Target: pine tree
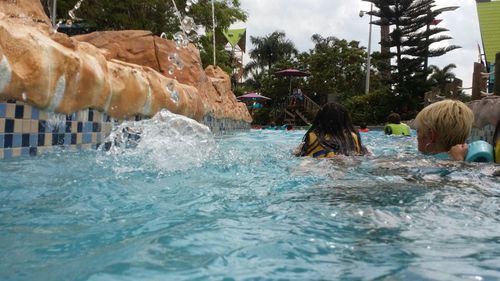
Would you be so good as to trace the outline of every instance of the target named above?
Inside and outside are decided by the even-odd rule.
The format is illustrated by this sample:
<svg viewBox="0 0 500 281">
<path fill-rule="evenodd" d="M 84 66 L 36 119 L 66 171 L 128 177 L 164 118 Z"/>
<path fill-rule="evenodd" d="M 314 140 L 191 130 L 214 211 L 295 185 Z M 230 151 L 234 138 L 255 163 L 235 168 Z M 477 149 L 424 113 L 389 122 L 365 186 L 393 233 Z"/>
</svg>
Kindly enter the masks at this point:
<svg viewBox="0 0 500 281">
<path fill-rule="evenodd" d="M 455 10 L 458 7 L 448 7 L 435 9 L 435 0 L 363 0 L 373 3 L 376 8 L 371 14 L 379 18 L 371 23 L 382 26 L 389 26 L 390 30 L 388 38 L 382 38 L 381 43 L 382 47 L 390 48 L 391 52 L 385 54 L 387 59 L 395 59 L 396 64 L 391 66 L 392 72 L 390 81 L 393 85 L 394 93 L 404 98 L 411 98 L 415 103 L 418 98 L 422 98 L 424 94 L 429 88 L 426 79 L 428 75 L 428 61 L 429 57 L 436 57 L 460 47 L 455 45 L 451 45 L 447 47 L 435 48 L 430 47 L 435 43 L 453 38 L 447 35 L 442 35 L 447 29 L 434 26 L 434 21 L 442 12 Z"/>
</svg>

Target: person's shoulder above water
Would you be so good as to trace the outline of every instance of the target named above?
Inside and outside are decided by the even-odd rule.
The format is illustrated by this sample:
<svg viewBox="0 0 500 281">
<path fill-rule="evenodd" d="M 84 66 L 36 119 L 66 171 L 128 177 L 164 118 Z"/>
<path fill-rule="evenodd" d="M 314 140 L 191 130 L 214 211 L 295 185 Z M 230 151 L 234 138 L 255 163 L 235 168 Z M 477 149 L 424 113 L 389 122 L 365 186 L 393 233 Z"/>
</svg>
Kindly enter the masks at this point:
<svg viewBox="0 0 500 281">
<path fill-rule="evenodd" d="M 366 149 L 362 146 L 361 139 L 358 132 L 353 127 L 349 113 L 343 106 L 337 103 L 327 103 L 319 110 L 314 119 L 312 126 L 305 134 L 301 145 L 294 155 L 299 156 L 309 156 L 317 158 L 329 158 L 338 155 L 354 156 L 355 155 L 365 155 Z"/>
</svg>

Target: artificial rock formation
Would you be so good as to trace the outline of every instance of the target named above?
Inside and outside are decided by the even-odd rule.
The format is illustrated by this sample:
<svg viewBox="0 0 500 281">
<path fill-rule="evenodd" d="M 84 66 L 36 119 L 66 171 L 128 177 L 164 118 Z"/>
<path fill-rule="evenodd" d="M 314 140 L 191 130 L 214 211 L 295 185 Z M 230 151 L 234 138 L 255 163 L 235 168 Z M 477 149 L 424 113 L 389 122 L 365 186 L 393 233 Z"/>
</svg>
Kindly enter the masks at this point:
<svg viewBox="0 0 500 281">
<path fill-rule="evenodd" d="M 163 108 L 192 118 L 200 122 L 206 114 L 216 118 L 251 122 L 251 118 L 244 104 L 238 102 L 230 89 L 229 76 L 217 68 L 211 68 L 207 76 L 201 67 L 199 52 L 192 46 L 187 49 L 175 50 L 175 43 L 152 36 L 146 31 L 116 32 L 131 40 L 118 39 L 113 41 L 109 36 L 108 42 L 102 41 L 104 37 L 92 40 L 81 37 L 77 40 L 53 31 L 39 1 L 25 0 L 0 1 L 0 99 L 18 99 L 46 110 L 64 113 L 70 113 L 87 108 L 95 108 L 117 119 L 122 119 L 137 115 L 150 117 Z M 165 58 L 173 51 L 180 55 L 185 66 L 181 71 L 175 71 L 170 77 L 166 77 L 169 61 Z M 143 41 L 135 40 L 137 36 L 144 37 Z"/>
<path fill-rule="evenodd" d="M 204 71 L 201 66 L 202 65 L 199 51 L 191 44 L 186 48 L 177 48 L 175 42 L 163 39 L 157 36 L 153 36 L 151 32 L 139 30 L 129 30 L 125 31 L 116 31 L 98 32 L 72 37 L 80 42 L 87 42 L 103 50 L 107 60 L 118 60 L 152 68 L 166 77 L 174 79 L 180 83 L 195 87 L 204 105 L 204 112 L 216 118 L 227 118 L 239 120 L 242 116 L 246 116 L 245 121 L 250 121 L 246 107 L 237 101 L 231 89 L 230 77 L 219 68 L 209 67 Z M 183 65 L 179 70 L 175 65 L 175 55 Z"/>
<path fill-rule="evenodd" d="M 496 127 L 498 122 L 500 122 L 500 96 L 491 96 L 480 99 L 472 101 L 466 104 L 473 110 L 474 114 L 474 122 L 473 126 L 476 128 L 482 128 L 489 125 Z"/>
</svg>

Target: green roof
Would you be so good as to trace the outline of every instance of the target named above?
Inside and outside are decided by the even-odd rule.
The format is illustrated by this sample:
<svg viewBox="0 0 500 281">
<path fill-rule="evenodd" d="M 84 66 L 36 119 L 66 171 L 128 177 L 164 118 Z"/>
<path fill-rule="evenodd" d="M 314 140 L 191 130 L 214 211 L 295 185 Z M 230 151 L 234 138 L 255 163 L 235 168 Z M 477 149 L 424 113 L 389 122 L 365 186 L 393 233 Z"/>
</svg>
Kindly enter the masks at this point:
<svg viewBox="0 0 500 281">
<path fill-rule="evenodd" d="M 500 1 L 493 1 L 489 2 L 477 2 L 477 8 L 483 44 L 484 51 L 486 55 L 486 60 L 489 62 L 495 62 L 496 53 L 500 52 Z"/>
</svg>

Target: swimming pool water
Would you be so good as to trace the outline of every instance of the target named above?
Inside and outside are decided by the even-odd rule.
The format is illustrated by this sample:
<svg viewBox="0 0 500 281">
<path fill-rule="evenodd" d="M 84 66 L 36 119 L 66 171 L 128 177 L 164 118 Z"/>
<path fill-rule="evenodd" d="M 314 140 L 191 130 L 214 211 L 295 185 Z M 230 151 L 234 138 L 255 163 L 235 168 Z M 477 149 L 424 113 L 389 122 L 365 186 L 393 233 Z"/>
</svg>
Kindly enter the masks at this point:
<svg viewBox="0 0 500 281">
<path fill-rule="evenodd" d="M 491 164 L 452 163 L 417 155 L 415 138 L 386 137 L 378 130 L 362 135 L 363 142 L 373 151 L 373 156 L 328 160 L 300 159 L 292 156 L 291 151 L 300 141 L 305 131 L 283 131 L 255 130 L 213 137 L 195 126 L 181 134 L 167 130 L 145 131 L 136 148 L 117 148 L 111 151 L 58 151 L 37 157 L 0 161 L 0 280 L 374 280 L 500 280 L 500 182 L 492 173 L 499 167 Z"/>
</svg>

